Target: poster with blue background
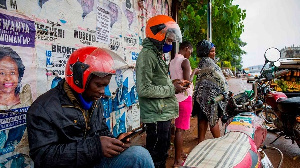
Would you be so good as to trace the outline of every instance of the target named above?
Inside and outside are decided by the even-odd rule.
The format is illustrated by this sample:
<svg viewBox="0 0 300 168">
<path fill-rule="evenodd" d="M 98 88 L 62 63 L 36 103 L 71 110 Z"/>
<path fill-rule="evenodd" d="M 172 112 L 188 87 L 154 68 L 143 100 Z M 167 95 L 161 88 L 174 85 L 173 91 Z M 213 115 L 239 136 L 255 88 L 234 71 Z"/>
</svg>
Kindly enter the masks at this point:
<svg viewBox="0 0 300 168">
<path fill-rule="evenodd" d="M 12 109 L 7 111 L 1 110 L 0 115 L 0 167 L 3 168 L 9 167 L 12 168 L 20 168 L 33 167 L 33 163 L 29 156 L 29 149 L 27 137 L 26 124 L 26 114 L 29 107 L 22 107 L 24 108 Z"/>
</svg>

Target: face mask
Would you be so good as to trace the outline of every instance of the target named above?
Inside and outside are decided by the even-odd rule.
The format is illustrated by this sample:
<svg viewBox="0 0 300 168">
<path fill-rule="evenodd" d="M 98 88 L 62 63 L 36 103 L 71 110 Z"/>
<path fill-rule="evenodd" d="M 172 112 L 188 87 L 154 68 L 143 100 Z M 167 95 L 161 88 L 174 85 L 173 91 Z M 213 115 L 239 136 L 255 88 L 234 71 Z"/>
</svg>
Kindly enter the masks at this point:
<svg viewBox="0 0 300 168">
<path fill-rule="evenodd" d="M 163 47 L 163 53 L 167 53 L 171 51 L 172 49 L 172 45 L 167 44 L 165 43 Z"/>
</svg>

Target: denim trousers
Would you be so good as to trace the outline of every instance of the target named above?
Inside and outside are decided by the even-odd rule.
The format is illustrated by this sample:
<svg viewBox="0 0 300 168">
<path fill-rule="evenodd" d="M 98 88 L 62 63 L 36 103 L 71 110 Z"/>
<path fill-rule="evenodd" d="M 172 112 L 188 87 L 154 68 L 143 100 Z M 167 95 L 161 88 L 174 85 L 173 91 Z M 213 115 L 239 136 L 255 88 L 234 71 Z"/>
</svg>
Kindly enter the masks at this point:
<svg viewBox="0 0 300 168">
<path fill-rule="evenodd" d="M 150 153 L 152 157 L 154 164 L 156 168 L 165 168 L 166 161 L 168 157 L 168 152 L 170 145 L 171 130 L 170 132 L 171 124 L 171 120 L 167 120 L 169 121 L 159 121 L 155 123 L 146 123 L 147 128 L 146 131 L 147 135 L 146 140 L 146 148 Z"/>
<path fill-rule="evenodd" d="M 106 158 L 106 157 L 101 159 L 101 163 L 98 165 L 94 167 L 97 168 L 154 168 L 154 165 L 151 157 L 148 151 L 144 148 L 140 146 L 133 146 L 127 149 L 119 155 L 111 158 Z"/>
</svg>

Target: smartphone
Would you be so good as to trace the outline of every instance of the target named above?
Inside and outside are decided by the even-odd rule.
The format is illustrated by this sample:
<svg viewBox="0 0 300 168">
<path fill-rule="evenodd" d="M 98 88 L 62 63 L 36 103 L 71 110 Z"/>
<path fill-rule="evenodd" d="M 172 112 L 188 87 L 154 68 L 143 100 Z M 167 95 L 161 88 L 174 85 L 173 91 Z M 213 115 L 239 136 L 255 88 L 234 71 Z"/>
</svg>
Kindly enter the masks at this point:
<svg viewBox="0 0 300 168">
<path fill-rule="evenodd" d="M 128 135 L 121 139 L 121 141 L 125 143 L 127 139 L 132 137 L 136 135 L 136 134 L 140 134 L 144 132 L 146 130 L 144 126 L 142 127 L 141 127 L 137 129 L 136 128 L 133 132 L 132 130 L 132 133 Z"/>
<path fill-rule="evenodd" d="M 190 83 L 188 82 L 186 83 L 185 83 L 184 87 L 189 87 Z"/>
</svg>

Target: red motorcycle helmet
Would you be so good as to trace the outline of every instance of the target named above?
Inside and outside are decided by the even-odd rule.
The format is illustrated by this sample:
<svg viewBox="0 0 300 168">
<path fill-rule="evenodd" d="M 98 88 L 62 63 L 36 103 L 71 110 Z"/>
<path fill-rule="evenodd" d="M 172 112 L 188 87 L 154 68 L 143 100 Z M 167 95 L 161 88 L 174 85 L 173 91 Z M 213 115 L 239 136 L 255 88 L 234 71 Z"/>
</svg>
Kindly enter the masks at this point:
<svg viewBox="0 0 300 168">
<path fill-rule="evenodd" d="M 175 41 L 181 42 L 182 41 L 182 37 L 181 33 L 180 28 L 176 22 L 170 17 L 166 15 L 158 15 L 149 19 L 146 26 L 146 37 L 157 40 L 157 41 L 161 42 L 165 40 L 166 36 L 168 36 L 168 34 L 174 34 L 175 36 L 174 42 Z"/>
<path fill-rule="evenodd" d="M 100 77 L 104 77 L 110 74 L 115 74 L 117 66 L 115 62 L 119 60 L 122 64 L 127 63 L 121 60 L 118 55 L 107 49 L 94 47 L 92 46 L 88 46 L 79 49 L 73 52 L 70 56 L 67 62 L 65 70 L 65 75 L 66 81 L 70 86 L 74 90 L 78 93 L 84 92 L 87 82 L 89 78 L 90 74 L 94 74 Z"/>
</svg>

